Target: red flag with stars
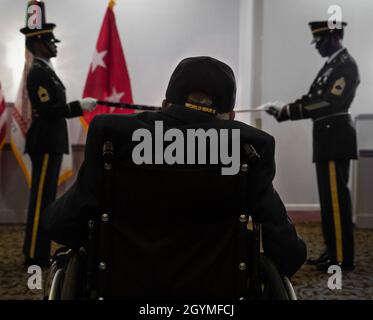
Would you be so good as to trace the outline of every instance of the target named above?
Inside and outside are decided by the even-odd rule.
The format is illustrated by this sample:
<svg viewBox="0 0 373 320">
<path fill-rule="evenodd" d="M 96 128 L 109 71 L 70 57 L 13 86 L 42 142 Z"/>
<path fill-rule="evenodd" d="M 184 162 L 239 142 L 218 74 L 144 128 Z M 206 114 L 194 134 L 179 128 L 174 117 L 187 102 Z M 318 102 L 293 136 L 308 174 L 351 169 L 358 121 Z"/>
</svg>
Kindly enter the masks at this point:
<svg viewBox="0 0 373 320">
<path fill-rule="evenodd" d="M 133 103 L 130 80 L 120 39 L 113 9 L 115 2 L 111 0 L 106 12 L 88 74 L 84 91 L 82 97 L 92 97 L 102 101 L 118 102 L 125 103 Z M 111 113 L 132 113 L 134 110 L 118 109 L 98 105 L 94 111 L 90 112 L 85 112 L 81 118 L 84 126 L 87 128 L 94 116 L 98 114 Z"/>
</svg>

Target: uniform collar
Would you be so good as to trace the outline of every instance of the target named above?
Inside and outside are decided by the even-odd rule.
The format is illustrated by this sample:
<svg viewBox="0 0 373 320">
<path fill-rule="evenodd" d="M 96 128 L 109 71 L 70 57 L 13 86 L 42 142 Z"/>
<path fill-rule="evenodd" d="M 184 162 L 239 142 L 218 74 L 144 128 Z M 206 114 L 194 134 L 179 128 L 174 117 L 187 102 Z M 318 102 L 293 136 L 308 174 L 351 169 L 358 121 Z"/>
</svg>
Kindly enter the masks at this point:
<svg viewBox="0 0 373 320">
<path fill-rule="evenodd" d="M 341 48 L 332 54 L 328 59 L 326 63 L 327 64 L 329 64 L 343 51 L 347 49 L 343 47 Z"/>
<path fill-rule="evenodd" d="M 53 65 L 50 60 L 48 60 L 38 57 L 33 58 L 36 59 L 42 62 L 48 66 L 48 67 L 54 71 L 54 69 Z"/>
<path fill-rule="evenodd" d="M 53 66 L 50 61 L 37 57 L 35 57 L 34 60 L 40 61 L 46 68 L 44 69 L 48 72 L 49 72 L 52 77 L 55 81 L 55 82 L 59 83 L 61 87 L 65 89 L 65 87 L 63 83 L 59 77 L 57 75 L 53 67 Z"/>
</svg>

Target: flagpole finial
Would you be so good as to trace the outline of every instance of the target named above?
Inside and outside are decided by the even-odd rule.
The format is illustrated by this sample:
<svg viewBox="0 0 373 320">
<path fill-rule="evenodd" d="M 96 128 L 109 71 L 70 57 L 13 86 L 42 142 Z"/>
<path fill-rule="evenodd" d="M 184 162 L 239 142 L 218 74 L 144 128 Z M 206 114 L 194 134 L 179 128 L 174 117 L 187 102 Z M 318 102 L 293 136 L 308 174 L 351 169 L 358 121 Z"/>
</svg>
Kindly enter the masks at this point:
<svg viewBox="0 0 373 320">
<path fill-rule="evenodd" d="M 108 5 L 110 9 L 113 9 L 114 5 L 115 7 L 116 1 L 114 0 L 110 0 Z"/>
</svg>

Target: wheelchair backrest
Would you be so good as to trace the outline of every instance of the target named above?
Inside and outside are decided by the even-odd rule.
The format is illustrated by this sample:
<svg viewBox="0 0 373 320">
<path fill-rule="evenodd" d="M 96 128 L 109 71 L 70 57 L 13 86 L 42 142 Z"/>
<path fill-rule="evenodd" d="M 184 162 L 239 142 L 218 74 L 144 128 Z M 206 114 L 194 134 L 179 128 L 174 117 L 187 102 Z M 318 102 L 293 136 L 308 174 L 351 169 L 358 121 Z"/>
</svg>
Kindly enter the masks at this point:
<svg viewBox="0 0 373 320">
<path fill-rule="evenodd" d="M 101 219 L 99 247 L 99 296 L 114 299 L 143 299 L 237 298 L 242 295 L 247 277 L 247 269 L 248 251 L 245 247 L 247 223 L 247 171 L 247 153 L 244 148 L 241 170 L 237 175 L 223 176 L 219 165 L 190 166 L 186 165 L 136 165 L 117 156 L 112 141 L 107 140 L 104 147 L 105 195 L 105 208 Z"/>
</svg>

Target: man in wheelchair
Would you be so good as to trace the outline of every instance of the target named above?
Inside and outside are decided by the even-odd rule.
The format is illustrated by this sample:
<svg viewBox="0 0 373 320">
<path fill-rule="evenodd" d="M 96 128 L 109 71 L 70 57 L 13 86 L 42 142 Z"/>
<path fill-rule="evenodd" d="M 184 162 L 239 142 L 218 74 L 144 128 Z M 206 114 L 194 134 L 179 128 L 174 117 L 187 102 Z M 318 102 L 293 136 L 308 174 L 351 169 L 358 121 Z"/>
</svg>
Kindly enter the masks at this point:
<svg viewBox="0 0 373 320">
<path fill-rule="evenodd" d="M 192 57 L 180 62 L 171 77 L 161 112 L 146 112 L 133 115 L 97 115 L 90 126 L 86 143 L 85 158 L 76 181 L 64 195 L 48 207 L 42 219 L 42 224 L 53 240 L 72 249 L 73 257 L 63 270 L 64 275 L 54 280 L 54 287 L 63 292 L 53 294 L 55 298 L 136 299 L 246 298 L 262 295 L 266 283 L 277 280 L 277 288 L 267 290 L 267 298 L 292 299 L 291 284 L 283 276 L 292 276 L 306 260 L 306 246 L 298 236 L 282 202 L 272 185 L 275 172 L 274 153 L 275 143 L 273 137 L 262 131 L 234 120 L 236 85 L 233 70 L 224 63 L 209 57 Z M 228 130 L 230 138 L 234 129 L 239 131 L 240 169 L 237 175 L 221 175 L 222 160 L 208 164 L 156 164 L 161 152 L 154 144 L 150 150 L 156 163 L 134 164 L 132 151 L 138 146 L 132 138 L 137 129 L 145 129 L 156 137 L 159 132 L 154 128 L 161 120 L 165 129 L 177 129 L 186 134 L 188 130 Z M 184 145 L 184 159 L 188 158 L 188 152 L 201 152 L 196 146 L 191 149 Z M 72 289 L 78 281 L 82 287 L 78 290 Z M 229 139 L 228 147 L 232 150 L 234 141 Z M 260 236 L 264 253 L 260 256 Z M 172 138 L 164 145 L 170 147 Z M 220 140 L 219 148 L 224 148 Z M 207 158 L 214 157 L 208 153 Z M 71 255 L 65 252 L 62 256 Z"/>
</svg>

